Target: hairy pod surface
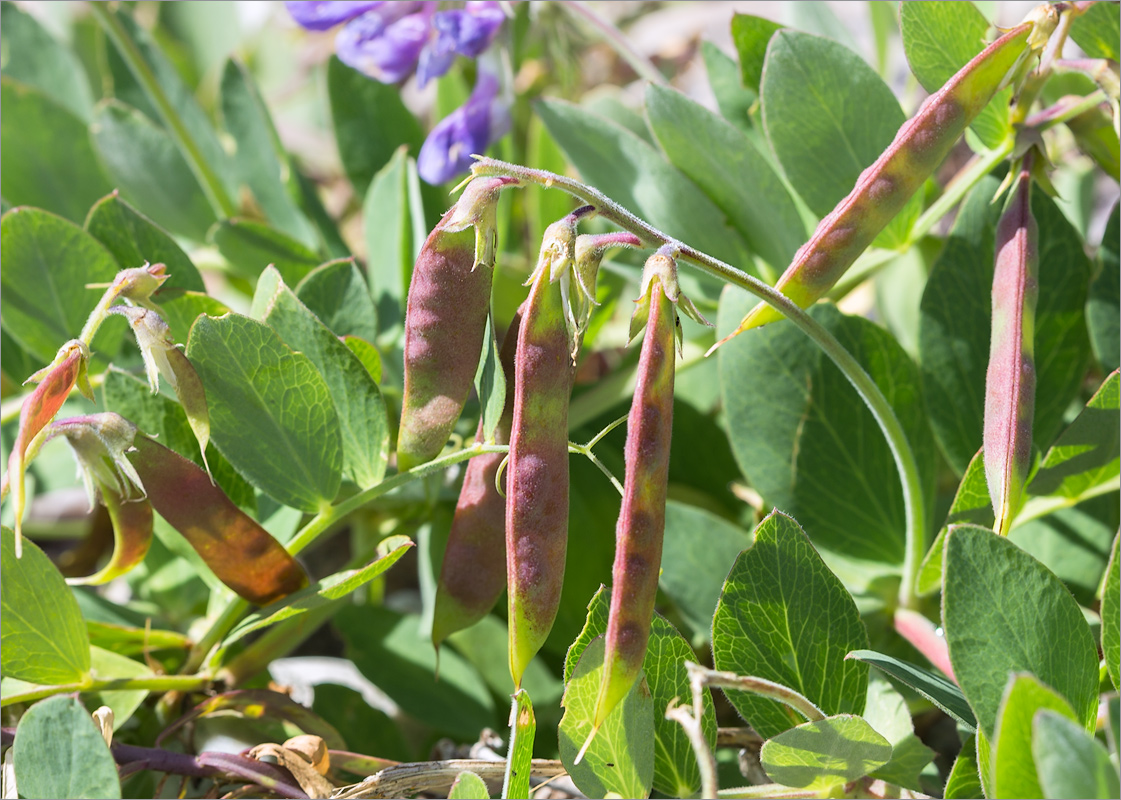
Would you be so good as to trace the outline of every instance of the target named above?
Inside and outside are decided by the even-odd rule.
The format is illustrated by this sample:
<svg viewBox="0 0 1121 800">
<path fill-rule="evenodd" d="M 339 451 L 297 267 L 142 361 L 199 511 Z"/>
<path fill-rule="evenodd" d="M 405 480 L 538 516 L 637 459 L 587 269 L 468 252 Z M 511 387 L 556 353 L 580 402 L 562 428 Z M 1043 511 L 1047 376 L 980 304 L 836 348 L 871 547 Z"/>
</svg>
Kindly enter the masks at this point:
<svg viewBox="0 0 1121 800">
<path fill-rule="evenodd" d="M 498 471 L 505 458 L 504 453 L 486 453 L 474 457 L 468 462 L 447 543 L 436 592 L 432 632 L 433 643 L 437 646 L 450 634 L 475 624 L 491 610 L 506 584 L 505 499 L 496 486 Z M 500 354 L 502 369 L 512 382 L 515 378 L 515 355 L 522 314 L 519 310 L 505 336 Z M 508 391 L 504 409 L 495 430 L 495 444 L 509 445 L 513 422 L 514 392 Z M 480 419 L 476 440 L 483 439 L 483 420 Z"/>
<path fill-rule="evenodd" d="M 800 307 L 806 308 L 827 292 L 874 240 L 948 154 L 965 129 L 995 95 L 1028 48 L 1033 26 L 1029 21 L 1014 28 L 986 47 L 923 103 L 916 115 L 904 123 L 889 146 L 858 178 L 853 190 L 821 221 L 809 241 L 797 251 L 793 261 L 780 278 L 775 287 Z M 749 329 L 782 319 L 782 313 L 762 302 L 747 314 L 737 329 L 727 339 Z"/>
<path fill-rule="evenodd" d="M 550 269 L 539 269 L 526 304 L 517 344 L 513 416 L 507 472 L 506 537 L 511 675 L 517 688 L 527 664 L 540 649 L 551 630 L 559 606 L 565 565 L 569 508 L 568 411 L 574 368 L 560 281 L 550 282 Z"/>
<path fill-rule="evenodd" d="M 425 241 L 415 266 L 409 288 L 405 321 L 404 364 L 404 387 L 397 453 L 399 470 L 404 471 L 432 459 L 440 453 L 457 421 L 471 389 L 482 350 L 491 292 L 492 274 L 490 267 L 476 264 L 475 234 L 470 228 L 451 232 L 446 225 L 455 213 L 455 209 L 448 212 Z"/>
<path fill-rule="evenodd" d="M 993 278 L 990 353 L 986 378 L 983 444 L 985 473 L 996 518 L 994 530 L 1005 536 L 1020 503 L 1031 462 L 1031 440 L 1034 412 L 1036 377 L 1034 358 L 1034 321 L 1038 295 L 1038 227 L 1030 208 L 1030 165 L 1026 164 L 1017 179 L 1011 202 L 998 224 Z"/>
<path fill-rule="evenodd" d="M 676 313 L 660 279 L 654 279 L 649 288 L 649 314 L 638 367 L 637 383 L 627 423 L 624 494 L 617 526 L 612 593 L 606 637 L 605 668 L 594 715 L 594 728 L 598 728 L 614 707 L 626 696 L 642 669 L 654 613 L 662 551 L 673 413 Z"/>
</svg>

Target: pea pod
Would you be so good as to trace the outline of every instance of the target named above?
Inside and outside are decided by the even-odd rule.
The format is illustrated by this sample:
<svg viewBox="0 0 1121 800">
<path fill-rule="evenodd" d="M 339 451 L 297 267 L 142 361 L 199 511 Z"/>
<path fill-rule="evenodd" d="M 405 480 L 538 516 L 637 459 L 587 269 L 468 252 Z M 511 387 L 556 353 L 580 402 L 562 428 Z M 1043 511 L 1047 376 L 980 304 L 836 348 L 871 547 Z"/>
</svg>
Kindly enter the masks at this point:
<svg viewBox="0 0 1121 800">
<path fill-rule="evenodd" d="M 489 307 L 495 246 L 496 204 L 501 189 L 516 182 L 509 177 L 479 178 L 470 183 L 455 206 L 441 220 L 426 239 L 414 267 L 407 301 L 404 348 L 404 387 L 397 453 L 399 471 L 403 471 L 433 459 L 444 447 L 470 392 L 482 349 Z"/>
<path fill-rule="evenodd" d="M 1023 63 L 1024 57 L 1041 49 L 1058 16 L 1041 12 L 1039 21 L 1021 23 L 990 44 L 923 103 L 916 115 L 904 123 L 889 146 L 872 165 L 861 173 L 852 191 L 821 221 L 809 241 L 797 251 L 793 261 L 780 278 L 775 287 L 803 309 L 824 296 L 941 163 L 967 127 Z M 780 312 L 763 302 L 752 309 L 726 341 L 742 332 L 783 318 Z"/>
<path fill-rule="evenodd" d="M 513 417 L 507 473 L 506 538 L 510 670 L 516 688 L 520 686 L 521 674 L 547 638 L 555 619 L 561 596 L 568 534 L 569 478 L 567 426 L 569 398 L 574 374 L 573 339 L 569 332 L 561 283 L 568 277 L 574 257 L 575 214 L 548 228 L 519 331 L 515 364 Z"/>
<path fill-rule="evenodd" d="M 594 714 L 593 734 L 616 705 L 626 696 L 642 670 L 653 616 L 662 553 L 673 413 L 674 375 L 674 342 L 678 325 L 674 304 L 678 297 L 675 261 L 670 255 L 660 250 L 646 261 L 642 293 L 635 316 L 647 323 L 638 365 L 637 382 L 627 423 L 624 492 L 617 528 L 612 591 L 606 638 L 605 667 Z"/>
<path fill-rule="evenodd" d="M 1007 534 L 1020 502 L 1031 461 L 1031 438 L 1034 410 L 1036 377 L 1033 354 L 1035 313 L 1038 294 L 1038 228 L 1030 207 L 1032 153 L 1028 153 L 1017 177 L 1011 200 L 998 225 L 997 233 L 992 294 L 992 326 L 989 360 L 986 379 L 983 442 L 985 472 L 996 519 L 994 529 L 1002 535 Z"/>
<path fill-rule="evenodd" d="M 491 610 L 506 584 L 505 525 L 505 500 L 496 485 L 499 468 L 506 455 L 502 453 L 485 453 L 471 459 L 467 465 L 446 548 L 436 592 L 432 631 L 433 644 L 437 646 L 451 633 L 475 624 Z M 515 354 L 522 313 L 519 309 L 505 336 L 500 355 L 503 372 L 513 379 Z M 504 409 L 495 430 L 495 444 L 509 444 L 513 420 L 513 392 L 508 392 Z M 480 419 L 477 440 L 483 438 L 483 420 Z"/>
</svg>

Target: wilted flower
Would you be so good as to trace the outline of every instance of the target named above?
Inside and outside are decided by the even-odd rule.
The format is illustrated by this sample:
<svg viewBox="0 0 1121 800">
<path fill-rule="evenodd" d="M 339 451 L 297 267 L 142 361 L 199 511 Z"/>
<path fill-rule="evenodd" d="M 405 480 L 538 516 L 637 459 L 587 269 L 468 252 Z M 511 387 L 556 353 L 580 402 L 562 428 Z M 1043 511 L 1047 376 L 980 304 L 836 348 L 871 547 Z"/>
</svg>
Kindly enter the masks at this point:
<svg viewBox="0 0 1121 800">
<path fill-rule="evenodd" d="M 468 2 L 461 8 L 437 10 L 437 2 L 322 2 L 308 0 L 285 3 L 295 22 L 310 30 L 324 30 L 346 22 L 335 38 L 339 60 L 382 83 L 397 83 L 415 72 L 420 86 L 448 71 L 457 55 L 475 59 L 491 46 L 505 17 L 499 3 L 491 1 Z M 509 119 L 497 76 L 480 67 L 476 87 L 466 104 L 437 125 L 425 142 L 418 159 L 418 174 L 429 183 L 442 183 L 470 169 L 472 153 L 482 153 L 490 143 L 509 130 Z"/>
</svg>

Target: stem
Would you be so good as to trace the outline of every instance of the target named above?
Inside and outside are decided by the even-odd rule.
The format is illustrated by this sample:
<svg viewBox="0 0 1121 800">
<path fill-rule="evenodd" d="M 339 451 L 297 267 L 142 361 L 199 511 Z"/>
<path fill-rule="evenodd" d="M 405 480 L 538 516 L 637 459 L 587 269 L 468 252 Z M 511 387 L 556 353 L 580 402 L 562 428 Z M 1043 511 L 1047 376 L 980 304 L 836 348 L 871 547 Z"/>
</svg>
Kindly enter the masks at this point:
<svg viewBox="0 0 1121 800">
<path fill-rule="evenodd" d="M 115 14 L 103 3 L 88 3 L 87 7 L 103 28 L 159 113 L 170 134 L 175 141 L 208 200 L 211 207 L 219 219 L 236 216 L 237 207 L 227 193 L 218 176 L 206 162 L 197 144 L 171 103 L 140 50 Z"/>
<path fill-rule="evenodd" d="M 616 26 L 602 16 L 587 3 L 573 0 L 569 2 L 563 2 L 559 5 L 570 14 L 590 24 L 622 57 L 635 71 L 639 77 L 659 85 L 668 85 L 667 80 L 649 60 L 635 49 L 633 45 Z"/>
<path fill-rule="evenodd" d="M 472 167 L 475 175 L 514 176 L 526 182 L 561 189 L 583 202 L 595 205 L 600 216 L 635 234 L 653 249 L 665 245 L 675 247 L 680 258 L 708 273 L 755 294 L 792 321 L 819 346 L 857 391 L 876 420 L 887 441 L 900 476 L 905 510 L 905 552 L 899 602 L 903 607 L 914 608 L 918 602 L 915 586 L 925 543 L 925 509 L 920 474 L 907 438 L 892 408 L 876 384 L 855 358 L 822 326 L 784 295 L 761 281 L 717 259 L 673 239 L 634 215 L 598 191 L 566 177 L 488 158 L 482 158 Z"/>
<path fill-rule="evenodd" d="M 0 707 L 4 707 L 17 703 L 28 702 L 59 694 L 83 692 L 134 690 L 143 690 L 159 692 L 176 691 L 190 691 L 204 688 L 210 681 L 210 676 L 203 674 L 191 674 L 189 675 L 163 675 L 141 676 L 131 678 L 98 680 L 92 679 L 77 683 L 59 685 L 41 686 L 20 693 L 9 695 L 0 699 Z"/>
<path fill-rule="evenodd" d="M 766 679 L 753 676 L 741 676 L 734 673 L 711 670 L 686 662 L 686 666 L 689 671 L 691 680 L 697 680 L 704 686 L 712 686 L 746 691 L 778 701 L 792 708 L 811 722 L 823 720 L 826 716 L 823 711 L 802 694 L 790 688 Z"/>
<path fill-rule="evenodd" d="M 1013 138 L 1009 137 L 995 148 L 972 158 L 948 183 L 942 194 L 919 218 L 913 227 L 908 240 L 908 246 L 921 240 L 941 218 L 947 214 L 964 196 L 973 187 L 1012 152 L 1015 143 Z"/>
</svg>

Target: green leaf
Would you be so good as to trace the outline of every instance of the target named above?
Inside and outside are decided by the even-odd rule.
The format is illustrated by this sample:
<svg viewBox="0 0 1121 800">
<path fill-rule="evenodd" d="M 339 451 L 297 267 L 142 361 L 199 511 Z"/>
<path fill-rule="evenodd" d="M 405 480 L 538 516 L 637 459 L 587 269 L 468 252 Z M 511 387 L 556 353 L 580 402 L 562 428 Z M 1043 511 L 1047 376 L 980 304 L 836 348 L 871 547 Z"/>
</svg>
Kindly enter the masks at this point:
<svg viewBox="0 0 1121 800">
<path fill-rule="evenodd" d="M 731 27 L 732 39 L 738 53 L 743 85 L 757 94 L 759 93 L 767 47 L 773 35 L 785 26 L 765 18 L 751 15 L 735 13 L 732 18 Z"/>
<path fill-rule="evenodd" d="M 463 771 L 456 776 L 448 795 L 449 800 L 489 800 L 490 797 L 486 785 L 480 777 L 471 771 Z M 510 795 L 518 798 L 523 795 Z M 528 780 L 526 793 L 528 798 Z"/>
<path fill-rule="evenodd" d="M 367 488 L 379 482 L 384 475 L 389 451 L 389 429 L 384 400 L 370 374 L 353 353 L 282 283 L 277 284 L 271 279 L 276 277 L 275 271 L 269 268 L 258 285 L 258 292 L 270 284 L 275 286 L 267 302 L 267 311 L 263 321 L 280 335 L 285 344 L 306 356 L 322 376 L 335 407 L 341 436 L 343 472 L 361 488 Z"/>
<path fill-rule="evenodd" d="M 709 41 L 701 41 L 701 53 L 704 61 L 710 87 L 716 100 L 717 107 L 724 118 L 741 129 L 751 128 L 749 113 L 750 109 L 757 99 L 757 92 L 744 87 L 739 67 L 735 59 L 727 55 L 716 45 Z M 736 18 L 734 14 L 733 25 Z"/>
<path fill-rule="evenodd" d="M 884 654 L 869 650 L 853 650 L 847 657 L 861 660 L 878 668 L 888 675 L 907 685 L 929 700 L 971 731 L 976 728 L 977 722 L 976 718 L 960 689 L 952 682 L 943 676 L 929 670 Z"/>
<path fill-rule="evenodd" d="M 1121 360 L 1121 298 L 1121 244 L 1121 220 L 1119 216 L 1119 206 L 1115 204 L 1106 227 L 1097 256 L 1100 263 L 1100 272 L 1090 285 L 1086 308 L 1086 317 L 1094 354 L 1106 370 L 1117 369 Z"/>
<path fill-rule="evenodd" d="M 267 224 L 247 219 L 228 219 L 220 222 L 209 233 L 210 238 L 236 274 L 249 279 L 256 279 L 267 266 L 274 266 L 288 284 L 295 285 L 321 263 L 320 256 L 295 239 Z"/>
<path fill-rule="evenodd" d="M 773 267 L 781 271 L 792 260 L 806 233 L 793 201 L 775 170 L 740 129 L 673 89 L 649 84 L 645 95 L 647 116 L 650 126 L 671 163 L 697 184 L 724 213 L 749 246 Z"/>
<path fill-rule="evenodd" d="M 356 336 L 348 335 L 342 338 L 345 344 L 363 365 L 375 383 L 380 383 L 383 373 L 382 360 L 379 352 L 373 344 Z"/>
<path fill-rule="evenodd" d="M 1118 529 L 1117 510 L 1119 505 L 1117 492 L 1113 492 L 1079 503 L 1077 507 L 1060 509 L 1040 518 L 1017 525 L 1008 535 L 1009 540 L 1037 559 L 1060 579 L 1078 602 L 1088 607 L 1092 607 L 1107 566 L 1110 544 Z"/>
<path fill-rule="evenodd" d="M 15 776 L 21 796 L 45 798 L 121 798 L 121 790 L 116 765 L 107 745 L 89 714 L 78 700 L 72 697 L 52 697 L 33 706 L 20 720 L 13 747 Z"/>
<path fill-rule="evenodd" d="M 1106 2 L 1094 2 L 1084 12 L 1073 19 L 1069 35 L 1090 58 L 1103 58 L 1118 62 L 1121 49 L 1121 24 L 1115 7 Z"/>
<path fill-rule="evenodd" d="M 682 616 L 694 630 L 708 638 L 711 633 L 712 616 L 717 606 L 724 580 L 739 554 L 752 543 L 751 533 L 703 509 L 670 500 L 667 504 L 659 587 L 672 601 Z M 697 531 L 705 531 L 703 538 L 697 535 Z"/>
<path fill-rule="evenodd" d="M 472 667 L 454 652 L 446 647 L 439 656 L 439 681 L 436 680 L 436 654 L 426 633 L 422 634 L 417 615 L 402 615 L 383 607 L 352 606 L 343 608 L 333 621 L 347 644 L 347 655 L 357 667 L 409 715 L 432 728 L 469 740 L 477 738 L 480 729 L 495 724 L 494 702 L 484 683 Z"/>
<path fill-rule="evenodd" d="M 322 264 L 306 276 L 295 288 L 296 295 L 335 335 L 340 337 L 355 336 L 368 342 L 376 340 L 378 331 L 376 311 L 365 279 L 353 259 L 340 259 Z"/>
<path fill-rule="evenodd" d="M 1074 499 L 1084 495 L 1090 490 L 1116 480 L 1121 470 L 1121 448 L 1118 441 L 1121 436 L 1121 375 L 1115 370 L 1105 381 L 1071 425 L 1063 432 L 1045 456 L 1027 490 L 1034 495 L 1054 495 Z"/>
<path fill-rule="evenodd" d="M 532 755 L 536 725 L 533 707 L 528 693 L 523 688 L 514 692 L 510 723 L 510 736 L 505 775 L 502 793 L 502 798 L 530 798 L 530 783 Z"/>
<path fill-rule="evenodd" d="M 947 537 L 943 591 L 943 624 L 956 679 L 989 739 L 995 727 L 1006 677 L 1010 672 L 1031 672 L 1070 701 L 1078 719 L 1089 726 L 1096 717 L 1098 672 L 1097 649 L 1088 626 L 1076 602 L 1056 576 L 1014 544 L 988 530 L 970 526 L 954 526 Z"/>
<path fill-rule="evenodd" d="M 6 202 L 15 205 L 31 205 L 55 212 L 74 222 L 81 222 L 91 204 L 111 188 L 94 155 L 87 127 L 82 119 L 34 86 L 22 83 L 5 74 L 0 80 L 0 189 Z M 3 8 L 6 21 L 10 4 L 4 3 Z"/>
<path fill-rule="evenodd" d="M 0 239 L 3 243 L 2 270 L 0 276 L 0 312 L 6 332 L 44 365 L 50 363 L 63 343 L 79 336 L 88 316 L 99 301 L 101 292 L 84 289 L 86 283 L 109 283 L 118 270 L 115 260 L 96 239 L 71 222 L 39 209 L 17 208 L 6 213 L 0 220 Z M 100 330 L 94 341 L 94 349 L 109 356 L 117 352 L 128 327 L 109 320 Z"/>
<path fill-rule="evenodd" d="M 409 282 L 414 260 L 412 229 L 408 199 L 408 157 L 402 147 L 373 178 L 366 193 L 363 208 L 363 218 L 367 247 L 369 290 L 376 308 L 378 330 L 383 334 L 392 331 L 396 336 L 401 332 Z"/>
<path fill-rule="evenodd" d="M 654 772 L 654 739 L 650 722 L 653 713 L 653 700 L 645 679 L 640 677 L 625 698 L 606 718 L 592 740 L 579 764 L 574 764 L 575 757 L 590 733 L 603 670 L 604 640 L 598 636 L 583 650 L 566 686 L 563 704 L 565 711 L 558 732 L 561 760 L 577 787 L 589 797 L 606 797 L 609 791 L 620 797 L 644 798 L 649 796 Z"/>
<path fill-rule="evenodd" d="M 14 532 L 4 526 L 0 558 L 4 578 L 0 585 L 0 603 L 4 611 L 0 619 L 0 662 L 4 675 L 33 683 L 55 685 L 73 683 L 84 679 L 90 668 L 89 639 L 77 603 L 58 570 L 32 540 L 24 539 L 22 557 L 16 560 Z"/>
<path fill-rule="evenodd" d="M 976 738 L 974 734 L 963 737 L 961 749 L 955 760 L 943 790 L 943 796 L 947 799 L 963 800 L 984 797 L 979 774 L 979 770 L 976 753 Z"/>
<path fill-rule="evenodd" d="M 159 303 L 174 289 L 203 293 L 205 289 L 202 278 L 194 264 L 169 234 L 119 197 L 116 191 L 99 200 L 90 210 L 85 220 L 85 229 L 109 251 L 122 269 L 139 267 L 147 263 L 164 263 L 167 268 L 167 278 L 154 298 Z"/>
<path fill-rule="evenodd" d="M 144 214 L 171 232 L 201 242 L 216 217 L 188 165 L 170 136 L 140 111 L 115 100 L 106 100 L 97 105 L 90 130 L 94 147 L 110 180 L 133 207 L 144 210 Z"/>
<path fill-rule="evenodd" d="M 732 340 L 719 350 L 720 381 L 731 445 L 743 472 L 767 503 L 795 517 L 813 533 L 814 545 L 823 551 L 831 566 L 856 559 L 874 563 L 859 565 L 860 570 L 895 571 L 903 558 L 905 521 L 900 480 L 890 449 L 870 412 L 843 375 L 804 334 L 792 325 L 778 323 Z M 864 366 L 892 406 L 914 451 L 930 509 L 936 453 L 918 392 L 918 369 L 889 333 L 865 319 L 843 316 L 833 305 L 819 304 L 809 311 Z M 744 292 L 728 289 L 721 298 L 717 335 L 732 331 L 756 300 Z"/>
<path fill-rule="evenodd" d="M 761 92 L 763 124 L 770 144 L 789 181 L 813 212 L 823 218 L 851 191 L 863 169 L 871 165 L 892 140 L 906 118 L 890 89 L 863 59 L 839 43 L 813 35 L 783 29 L 775 34 L 768 45 Z M 917 195 L 884 232 L 893 241 L 903 241 L 918 214 L 920 199 Z"/>
<path fill-rule="evenodd" d="M 378 545 L 378 558 L 360 569 L 347 570 L 333 574 L 313 584 L 247 616 L 237 625 L 223 641 L 223 647 L 229 646 L 249 634 L 283 621 L 309 612 L 339 600 L 385 572 L 397 562 L 415 544 L 405 536 L 395 535 L 385 539 Z"/>
<path fill-rule="evenodd" d="M 933 430 L 951 466 L 961 474 L 982 443 L 984 396 L 989 351 L 995 227 L 1001 206 L 990 204 L 998 182 L 991 176 L 980 181 L 964 203 L 940 257 L 934 264 L 921 302 L 920 355 L 923 394 Z M 1054 203 L 1041 192 L 1033 192 L 1032 210 L 1039 227 L 1039 291 L 1034 346 L 1037 380 L 1033 440 L 1039 448 L 1049 446 L 1061 428 L 1067 407 L 1077 397 L 1090 351 L 1083 308 L 1091 269 L 1079 236 Z"/>
<path fill-rule="evenodd" d="M 687 701 L 692 695 L 687 671 L 683 662 L 697 660 L 693 650 L 677 630 L 659 614 L 655 612 L 643 668 L 643 674 L 652 699 L 655 744 L 653 785 L 656 790 L 670 796 L 693 796 L 700 790 L 700 777 L 692 747 L 680 723 L 665 718 L 665 711 L 673 701 Z M 565 662 L 565 681 L 570 680 L 583 652 L 595 639 L 603 637 L 606 633 L 610 601 L 610 592 L 602 585 L 589 603 L 585 626 L 568 651 Z M 702 729 L 711 749 L 716 747 L 716 717 L 711 695 L 707 689 L 703 693 Z"/>
<path fill-rule="evenodd" d="M 390 160 L 401 145 L 405 145 L 415 157 L 423 140 L 421 126 L 404 104 L 396 86 L 375 81 L 332 57 L 327 66 L 327 87 L 338 151 L 348 177 L 359 196 L 368 188 L 374 177 Z"/>
<path fill-rule="evenodd" d="M 925 89 L 932 94 L 984 48 L 990 25 L 972 3 L 921 3 L 900 5 L 900 20 L 904 50 L 912 72 Z M 996 94 L 971 125 L 972 129 L 989 149 L 999 145 L 1012 130 L 1007 109 L 1012 90 L 1007 88 Z"/>
<path fill-rule="evenodd" d="M 1032 733 L 1031 748 L 1043 797 L 1052 798 L 1114 798 L 1121 792 L 1117 769 L 1113 764 L 1106 749 L 1080 726 L 1057 713 L 1044 709 L 1036 713 L 1032 721 Z"/>
<path fill-rule="evenodd" d="M 31 15 L 24 12 L 13 2 L 3 2 L 0 6 L 0 44 L 4 52 L 3 72 L 5 76 L 37 89 L 85 122 L 90 118 L 93 100 L 87 75 L 72 51 L 60 43 Z M 74 160 L 66 164 L 70 170 L 79 165 Z M 27 125 L 26 118 L 20 117 L 20 125 Z M 5 190 L 5 198 L 11 199 Z"/>
<path fill-rule="evenodd" d="M 237 144 L 232 160 L 236 180 L 249 188 L 268 222 L 276 229 L 284 231 L 301 244 L 314 249 L 318 247 L 318 233 L 299 208 L 293 194 L 297 184 L 292 175 L 295 168 L 280 140 L 266 106 L 250 74 L 243 64 L 233 59 L 226 62 L 221 81 L 221 106 L 223 123 Z"/>
<path fill-rule="evenodd" d="M 1107 670 L 1115 688 L 1121 687 L 1121 680 L 1118 673 L 1121 660 L 1121 568 L 1119 550 L 1120 535 L 1114 537 L 1110 559 L 1102 589 L 1100 611 L 1102 620 L 1101 633 L 1101 645 Z"/>
<path fill-rule="evenodd" d="M 979 451 L 970 461 L 950 507 L 946 520 L 929 549 L 922 562 L 916 588 L 920 594 L 927 595 L 940 591 L 942 582 L 944 547 L 944 541 L 950 524 L 970 524 L 992 529 L 995 519 L 984 470 L 983 453 Z"/>
<path fill-rule="evenodd" d="M 871 773 L 872 777 L 916 791 L 921 791 L 920 772 L 937 754 L 922 743 L 915 734 L 911 715 L 905 699 L 887 680 L 872 680 L 869 684 L 868 696 L 863 714 L 864 719 L 892 745 L 892 753 L 888 763 Z"/>
<path fill-rule="evenodd" d="M 204 464 L 194 434 L 180 405 L 162 394 L 152 395 L 145 382 L 134 376 L 111 367 L 106 373 L 102 391 L 105 408 L 116 412 L 162 444 L 194 462 L 201 468 Z M 211 473 L 215 481 L 237 506 L 254 510 L 256 505 L 253 489 L 214 447 L 210 445 L 207 456 Z"/>
<path fill-rule="evenodd" d="M 496 429 L 504 410 L 507 397 L 507 383 L 499 356 L 499 345 L 494 331 L 493 316 L 487 318 L 482 353 L 474 380 L 474 385 L 482 406 L 482 416 L 483 434 L 485 442 L 493 442 Z"/>
<path fill-rule="evenodd" d="M 995 733 L 991 749 L 992 760 L 992 798 L 1022 798 L 1043 796 L 1036 772 L 1032 746 L 1032 721 L 1037 711 L 1045 709 L 1057 712 L 1077 724 L 1077 720 L 1069 703 L 1049 687 L 1030 674 L 1011 674 L 1008 679 L 998 712 Z"/>
<path fill-rule="evenodd" d="M 839 715 L 812 722 L 808 722 L 786 731 L 765 742 L 760 754 L 760 762 L 769 777 L 774 781 L 786 786 L 823 790 L 856 780 L 878 769 L 888 762 L 892 753 L 892 745 L 859 716 Z"/>
<path fill-rule="evenodd" d="M 687 178 L 664 159 L 655 148 L 618 124 L 576 106 L 559 101 L 542 101 L 537 107 L 538 113 L 551 134 L 581 175 L 614 200 L 670 235 L 690 244 L 704 247 L 707 252 L 732 264 L 748 266 L 746 245 L 722 212 Z"/>
<path fill-rule="evenodd" d="M 205 386 L 210 404 L 212 440 L 218 449 L 247 480 L 280 503 L 313 513 L 334 499 L 340 485 L 342 454 L 338 417 L 328 387 L 308 356 L 291 351 L 270 327 L 245 317 L 230 314 L 216 319 L 204 315 L 194 324 L 187 350 Z"/>
<path fill-rule="evenodd" d="M 116 13 L 115 18 L 131 45 L 138 51 L 138 57 L 150 71 L 182 128 L 193 143 L 198 158 L 230 199 L 236 198 L 237 193 L 230 159 L 220 141 L 216 129 L 196 98 L 193 91 L 181 77 L 179 71 L 158 46 L 149 32 L 127 13 Z M 145 87 L 145 93 L 156 108 L 160 107 Z M 171 126 L 167 119 L 161 118 L 160 122 L 165 128 Z"/>
<path fill-rule="evenodd" d="M 173 289 L 156 294 L 154 298 L 159 305 L 161 313 L 169 325 L 174 341 L 182 343 L 189 339 L 190 330 L 196 320 L 204 314 L 214 317 L 229 313 L 230 309 L 220 301 L 203 292 L 185 292 L 179 289 Z"/>
<path fill-rule="evenodd" d="M 153 671 L 144 663 L 134 660 L 116 652 L 92 645 L 91 650 L 91 673 L 101 679 L 126 679 L 154 675 Z M 95 710 L 104 704 L 114 711 L 113 730 L 118 730 L 126 723 L 149 694 L 147 690 L 141 689 L 129 690 L 102 690 L 83 695 L 87 707 Z"/>
<path fill-rule="evenodd" d="M 715 669 L 772 680 L 801 693 L 827 714 L 861 713 L 866 698 L 868 667 L 845 658 L 848 651 L 866 648 L 869 640 L 853 599 L 841 581 L 830 572 L 797 522 L 775 510 L 755 530 L 753 547 L 740 555 L 729 574 L 713 619 L 713 653 Z M 798 724 L 802 719 L 792 709 L 773 700 L 741 691 L 724 691 L 739 713 L 766 739 Z"/>
</svg>

